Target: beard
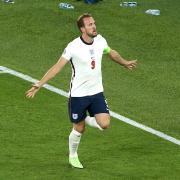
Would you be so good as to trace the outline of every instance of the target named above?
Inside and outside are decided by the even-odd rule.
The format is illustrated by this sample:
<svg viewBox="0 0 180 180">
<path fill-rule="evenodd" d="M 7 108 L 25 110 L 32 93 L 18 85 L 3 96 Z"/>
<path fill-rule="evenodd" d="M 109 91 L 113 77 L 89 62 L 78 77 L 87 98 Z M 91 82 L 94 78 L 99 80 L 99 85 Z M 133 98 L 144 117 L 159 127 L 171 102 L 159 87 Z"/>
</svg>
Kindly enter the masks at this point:
<svg viewBox="0 0 180 180">
<path fill-rule="evenodd" d="M 87 35 L 91 38 L 95 38 L 97 35 L 97 31 L 94 35 L 94 33 L 87 33 Z"/>
</svg>

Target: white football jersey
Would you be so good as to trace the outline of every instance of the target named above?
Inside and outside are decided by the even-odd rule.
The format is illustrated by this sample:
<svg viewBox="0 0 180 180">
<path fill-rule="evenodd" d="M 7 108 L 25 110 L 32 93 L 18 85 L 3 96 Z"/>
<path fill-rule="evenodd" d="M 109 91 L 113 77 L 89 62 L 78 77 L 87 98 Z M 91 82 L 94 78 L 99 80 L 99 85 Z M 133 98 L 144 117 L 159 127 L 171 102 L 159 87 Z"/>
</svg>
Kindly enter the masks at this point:
<svg viewBox="0 0 180 180">
<path fill-rule="evenodd" d="M 64 51 L 62 55 L 62 57 L 70 61 L 72 68 L 72 79 L 71 79 L 69 95 L 72 97 L 80 97 L 92 95 L 96 94 L 100 92 L 103 92 L 102 77 L 101 68 L 101 63 L 104 49 L 108 48 L 107 42 L 106 41 L 101 35 L 97 35 L 94 39 L 93 43 L 89 44 L 83 41 L 82 37 L 78 37 L 68 44 Z"/>
</svg>

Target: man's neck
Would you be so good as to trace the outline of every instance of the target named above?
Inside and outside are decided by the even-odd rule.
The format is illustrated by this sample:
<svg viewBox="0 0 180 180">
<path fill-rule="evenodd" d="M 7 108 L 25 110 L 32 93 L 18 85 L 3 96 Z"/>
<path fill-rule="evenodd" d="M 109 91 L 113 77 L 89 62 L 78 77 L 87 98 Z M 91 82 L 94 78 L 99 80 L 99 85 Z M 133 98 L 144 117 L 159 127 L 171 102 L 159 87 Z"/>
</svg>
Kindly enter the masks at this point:
<svg viewBox="0 0 180 180">
<path fill-rule="evenodd" d="M 84 42 L 86 42 L 88 44 L 92 44 L 94 40 L 94 39 L 84 34 L 81 35 L 81 36 Z"/>
</svg>

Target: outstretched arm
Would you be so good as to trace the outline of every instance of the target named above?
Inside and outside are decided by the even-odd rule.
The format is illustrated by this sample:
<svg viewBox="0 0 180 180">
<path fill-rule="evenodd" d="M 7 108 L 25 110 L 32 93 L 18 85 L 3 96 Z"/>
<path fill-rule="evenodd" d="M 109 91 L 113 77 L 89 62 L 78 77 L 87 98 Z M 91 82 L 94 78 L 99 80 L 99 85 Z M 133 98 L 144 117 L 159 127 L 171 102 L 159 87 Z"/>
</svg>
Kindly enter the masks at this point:
<svg viewBox="0 0 180 180">
<path fill-rule="evenodd" d="M 134 60 L 128 61 L 121 57 L 121 55 L 115 50 L 110 49 L 109 55 L 112 60 L 128 69 L 131 70 L 136 67 L 137 63 L 137 60 Z"/>
<path fill-rule="evenodd" d="M 57 72 L 58 74 L 66 64 L 69 61 L 65 59 L 66 58 L 61 57 L 56 64 L 51 67 L 46 73 L 40 81 L 32 86 L 33 87 L 26 92 L 26 97 L 29 98 L 33 98 L 40 88 L 51 79 L 55 76 L 56 76 Z"/>
</svg>

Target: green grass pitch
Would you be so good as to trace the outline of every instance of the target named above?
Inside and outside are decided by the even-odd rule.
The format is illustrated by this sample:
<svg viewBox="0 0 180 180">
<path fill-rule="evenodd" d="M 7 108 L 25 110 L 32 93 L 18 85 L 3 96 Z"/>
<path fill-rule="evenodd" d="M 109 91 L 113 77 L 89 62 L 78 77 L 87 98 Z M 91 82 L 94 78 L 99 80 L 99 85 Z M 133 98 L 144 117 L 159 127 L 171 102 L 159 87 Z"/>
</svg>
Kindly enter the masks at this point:
<svg viewBox="0 0 180 180">
<path fill-rule="evenodd" d="M 69 0 L 76 8 L 69 11 L 58 9 L 59 0 L 41 0 L 37 1 L 29 0 L 16 0 L 14 4 L 6 4 L 0 1 L 0 64 L 24 73 L 38 79 L 43 75 L 48 68 L 56 62 L 68 42 L 79 35 L 75 20 L 82 12 L 90 12 L 96 18 L 97 29 L 107 40 L 110 46 L 119 51 L 126 59 L 138 59 L 139 65 L 135 71 L 131 72 L 124 69 L 111 61 L 104 55 L 103 60 L 103 79 L 106 97 L 111 110 L 133 119 L 143 124 L 163 132 L 180 140 L 180 126 L 179 122 L 180 114 L 180 85 L 179 81 L 180 73 L 180 44 L 179 31 L 180 27 L 179 20 L 179 0 L 143 0 L 139 0 L 137 8 L 121 8 L 119 0 L 105 0 L 95 5 L 87 5 L 81 1 Z M 33 100 L 27 100 L 24 95 L 25 91 L 30 87 L 30 83 L 8 74 L 0 74 L 0 180 L 80 180 L 89 180 L 93 179 L 102 180 L 147 180 L 156 179 L 178 180 L 180 175 L 180 153 L 179 146 L 112 118 L 111 128 L 104 132 L 87 127 L 79 148 L 79 157 L 85 167 L 83 170 L 72 169 L 68 164 L 68 136 L 72 126 L 68 119 L 67 104 L 67 99 L 52 92 L 42 89 Z M 71 73 L 71 67 L 67 65 L 63 71 L 49 83 L 68 92 Z M 161 9 L 161 16 L 153 16 L 145 14 L 146 9 Z"/>
</svg>

